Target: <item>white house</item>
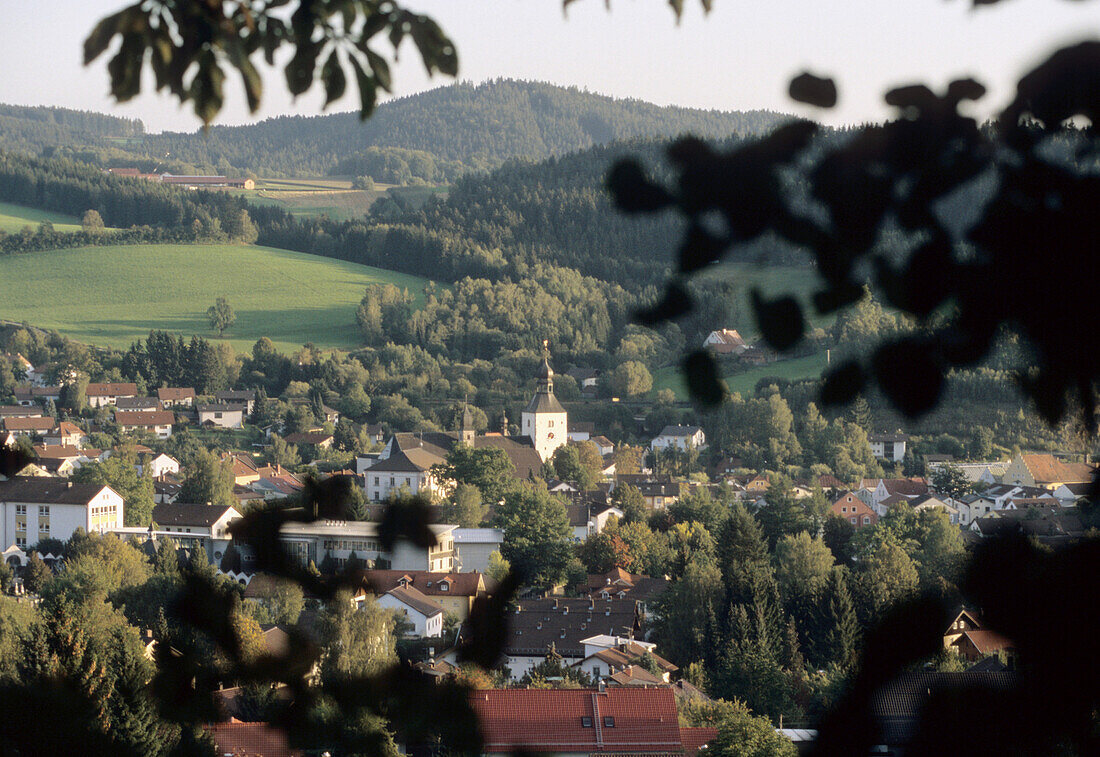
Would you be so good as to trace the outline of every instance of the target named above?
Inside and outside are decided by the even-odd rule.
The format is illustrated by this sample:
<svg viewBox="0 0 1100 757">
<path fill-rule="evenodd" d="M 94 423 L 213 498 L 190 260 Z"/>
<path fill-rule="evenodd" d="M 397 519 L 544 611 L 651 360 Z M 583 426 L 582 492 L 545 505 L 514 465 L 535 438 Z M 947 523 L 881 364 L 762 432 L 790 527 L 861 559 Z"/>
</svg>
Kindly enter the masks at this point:
<svg viewBox="0 0 1100 757">
<path fill-rule="evenodd" d="M 650 446 L 653 451 L 674 448 L 684 451 L 690 448 L 701 450 L 707 447 L 705 434 L 702 428 L 698 426 L 686 426 L 670 425 L 664 427 L 661 431 L 651 442 Z"/>
<path fill-rule="evenodd" d="M 443 482 L 438 481 L 431 468 L 445 462 L 445 458 L 427 449 L 421 448 L 413 448 L 408 450 L 397 450 L 384 459 L 380 459 L 364 472 L 364 476 L 367 498 L 374 503 L 387 500 L 391 493 L 406 492 L 411 495 L 422 493 L 428 495 L 444 495 Z"/>
<path fill-rule="evenodd" d="M 25 549 L 45 538 L 68 540 L 79 526 L 87 532 L 105 532 L 122 526 L 124 506 L 123 498 L 109 487 L 92 484 L 78 484 L 66 479 L 42 477 L 15 477 L 0 482 L 0 543 Z"/>
<path fill-rule="evenodd" d="M 211 561 L 220 561 L 233 539 L 229 529 L 230 524 L 242 517 L 240 512 L 232 507 L 201 504 L 159 504 L 154 507 L 152 517 L 159 529 L 152 532 L 153 535 L 170 537 L 182 547 L 187 548 L 202 547 Z"/>
<path fill-rule="evenodd" d="M 87 402 L 91 407 L 96 408 L 108 405 L 116 405 L 119 397 L 133 398 L 137 396 L 137 387 L 135 383 L 89 383 L 85 391 Z"/>
<path fill-rule="evenodd" d="M 432 602 L 427 596 L 412 586 L 400 586 L 386 592 L 377 598 L 377 604 L 382 607 L 394 610 L 403 615 L 412 627 L 406 634 L 411 637 L 430 638 L 442 636 L 444 612 L 442 608 Z"/>
<path fill-rule="evenodd" d="M 153 411 L 135 411 L 129 412 L 120 410 L 115 413 L 115 421 L 121 431 L 125 433 L 136 431 L 144 431 L 152 433 L 162 440 L 170 437 L 175 419 L 174 412 L 161 410 Z"/>
<path fill-rule="evenodd" d="M 147 471 L 152 478 L 157 479 L 161 478 L 167 474 L 177 474 L 180 470 L 180 463 L 172 457 L 163 453 L 155 455 L 146 453 L 139 456 L 138 462 L 135 467 L 139 475 L 143 475 Z"/>
<path fill-rule="evenodd" d="M 499 553 L 504 540 L 504 530 L 499 528 L 456 528 L 453 533 L 453 537 L 456 553 L 456 568 L 465 571 L 487 572 L 489 564 L 490 556 L 494 551 Z"/>
<path fill-rule="evenodd" d="M 221 404 L 244 405 L 246 413 L 251 414 L 253 411 L 256 393 L 254 390 L 228 390 L 226 391 L 220 391 L 215 393 L 215 402 Z"/>
<path fill-rule="evenodd" d="M 244 405 L 228 404 L 216 403 L 218 404 L 199 405 L 198 410 L 198 419 L 200 426 L 208 425 L 221 428 L 234 429 L 242 428 L 246 410 Z"/>
<path fill-rule="evenodd" d="M 873 456 L 878 459 L 896 462 L 903 461 L 909 436 L 899 431 L 891 434 L 869 434 L 868 439 Z"/>
<path fill-rule="evenodd" d="M 739 355 L 745 351 L 748 345 L 737 331 L 732 329 L 722 329 L 710 332 L 703 343 L 703 348 L 709 348 L 719 355 L 730 354 Z"/>
</svg>

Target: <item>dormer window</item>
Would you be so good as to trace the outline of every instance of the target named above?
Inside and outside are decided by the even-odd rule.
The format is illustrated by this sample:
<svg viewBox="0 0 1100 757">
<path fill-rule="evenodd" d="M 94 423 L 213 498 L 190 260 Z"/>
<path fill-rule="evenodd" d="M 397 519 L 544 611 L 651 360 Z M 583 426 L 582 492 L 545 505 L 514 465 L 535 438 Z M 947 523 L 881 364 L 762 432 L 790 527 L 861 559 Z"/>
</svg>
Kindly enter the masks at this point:
<svg viewBox="0 0 1100 757">
<path fill-rule="evenodd" d="M 449 589 L 449 584 L 446 582 L 440 582 L 439 586 L 439 590 L 442 591 L 448 591 Z"/>
<path fill-rule="evenodd" d="M 587 716 L 582 716 L 581 721 L 582 719 L 582 727 L 589 728 L 593 727 L 593 722 L 591 717 Z"/>
<path fill-rule="evenodd" d="M 610 716 L 606 716 L 603 720 L 604 727 L 611 728 L 615 727 L 615 722 L 614 717 Z"/>
</svg>

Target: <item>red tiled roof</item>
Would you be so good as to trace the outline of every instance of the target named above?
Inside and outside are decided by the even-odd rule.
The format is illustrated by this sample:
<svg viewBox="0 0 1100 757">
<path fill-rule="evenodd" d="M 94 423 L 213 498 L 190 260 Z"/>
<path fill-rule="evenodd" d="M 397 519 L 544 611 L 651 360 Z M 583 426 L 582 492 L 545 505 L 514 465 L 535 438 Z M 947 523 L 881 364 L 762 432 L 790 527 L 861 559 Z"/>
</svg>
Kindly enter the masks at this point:
<svg viewBox="0 0 1100 757">
<path fill-rule="evenodd" d="M 1000 650 L 1015 648 L 1015 644 L 1010 640 L 995 631 L 983 629 L 981 630 L 973 630 L 964 632 L 963 636 L 968 638 L 974 645 L 978 652 L 984 655 Z"/>
<path fill-rule="evenodd" d="M 471 703 L 480 723 L 486 753 L 512 752 L 519 748 L 535 752 L 578 752 L 614 751 L 620 753 L 679 752 L 682 744 L 674 694 L 670 688 L 613 688 L 601 692 L 588 689 L 568 690 L 540 690 L 506 689 L 480 690 L 471 693 Z M 590 718 L 591 725 L 585 728 L 582 718 Z M 605 724 L 605 718 L 612 718 L 613 725 Z"/>
<path fill-rule="evenodd" d="M 88 383 L 86 390 L 86 396 L 90 397 L 109 396 L 136 396 L 137 392 L 137 387 L 135 383 Z"/>
<path fill-rule="evenodd" d="M 1091 481 L 1094 467 L 1085 463 L 1066 463 L 1061 461 L 1049 454 L 1031 454 L 1021 456 L 1024 464 L 1037 484 L 1058 482 L 1083 483 Z"/>
<path fill-rule="evenodd" d="M 718 728 L 700 727 L 685 727 L 681 729 L 681 739 L 685 755 L 691 757 L 716 737 L 718 732 Z"/>
<path fill-rule="evenodd" d="M 158 399 L 162 401 L 176 402 L 195 397 L 195 390 L 190 387 L 163 387 L 157 389 Z"/>
<path fill-rule="evenodd" d="M 51 417 L 29 418 L 10 418 L 3 418 L 3 424 L 5 429 L 11 431 L 48 431 L 54 428 L 56 423 L 55 419 Z"/>
<path fill-rule="evenodd" d="M 291 748 L 284 732 L 261 722 L 242 722 L 232 718 L 226 722 L 210 724 L 203 727 L 215 741 L 217 754 L 248 755 L 248 757 L 298 757 L 303 754 L 301 750 Z"/>
</svg>

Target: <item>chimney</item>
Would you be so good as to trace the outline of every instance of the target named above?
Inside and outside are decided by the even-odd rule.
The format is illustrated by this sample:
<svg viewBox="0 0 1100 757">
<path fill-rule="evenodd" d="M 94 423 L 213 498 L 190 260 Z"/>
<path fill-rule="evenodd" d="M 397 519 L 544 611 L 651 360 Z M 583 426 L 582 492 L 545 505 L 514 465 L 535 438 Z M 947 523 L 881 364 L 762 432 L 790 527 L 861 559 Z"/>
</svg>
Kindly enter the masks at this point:
<svg viewBox="0 0 1100 757">
<path fill-rule="evenodd" d="M 601 678 L 597 684 L 599 694 L 600 693 L 605 693 L 606 689 L 605 681 Z"/>
<path fill-rule="evenodd" d="M 71 489 L 73 485 L 73 483 L 70 479 L 69 481 L 68 479 L 66 488 Z"/>
<path fill-rule="evenodd" d="M 563 615 L 567 615 L 569 612 L 569 608 L 566 604 L 563 609 Z"/>
</svg>

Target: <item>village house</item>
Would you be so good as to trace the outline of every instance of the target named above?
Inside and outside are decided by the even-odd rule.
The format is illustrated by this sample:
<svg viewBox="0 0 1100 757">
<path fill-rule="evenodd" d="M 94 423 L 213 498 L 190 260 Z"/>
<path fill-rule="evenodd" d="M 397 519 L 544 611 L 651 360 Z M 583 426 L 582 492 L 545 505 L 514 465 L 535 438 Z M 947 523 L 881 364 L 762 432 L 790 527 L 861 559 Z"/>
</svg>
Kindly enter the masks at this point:
<svg viewBox="0 0 1100 757">
<path fill-rule="evenodd" d="M 1062 461 L 1049 454 L 1017 454 L 1010 462 L 1003 477 L 1004 483 L 1054 490 L 1065 484 L 1086 484 L 1090 482 L 1096 467 L 1088 463 L 1071 463 Z"/>
<path fill-rule="evenodd" d="M 900 462 L 904 459 L 909 436 L 897 430 L 895 433 L 869 434 L 868 439 L 873 456 L 879 459 L 894 462 Z"/>
<path fill-rule="evenodd" d="M 169 474 L 178 474 L 180 470 L 180 463 L 172 457 L 164 453 L 151 453 L 140 453 L 135 467 L 138 474 L 144 476 L 147 472 L 153 479 L 160 479 Z"/>
<path fill-rule="evenodd" d="M 612 646 L 597 650 L 573 666 L 591 676 L 595 681 L 629 671 L 633 674 L 628 677 L 614 682 L 620 685 L 661 685 L 670 683 L 670 674 L 679 670 L 678 667 L 654 652 L 655 644 L 627 639 L 620 640 L 616 639 L 616 643 Z M 646 681 L 644 676 L 639 676 L 631 671 L 642 657 L 647 654 L 652 658 L 661 672 L 655 676 L 642 668 L 644 673 L 652 678 Z"/>
<path fill-rule="evenodd" d="M 651 510 L 664 509 L 679 500 L 681 492 L 680 484 L 672 482 L 642 481 L 633 485 L 638 489 L 644 500 L 647 508 Z"/>
<path fill-rule="evenodd" d="M 480 572 L 452 572 L 444 573 L 412 570 L 408 571 L 375 569 L 366 571 L 363 578 L 362 595 L 369 594 L 377 597 L 399 587 L 414 588 L 429 602 L 435 605 L 444 613 L 452 613 L 463 623 L 467 619 L 477 598 L 490 596 L 498 583 Z"/>
<path fill-rule="evenodd" d="M 482 573 L 488 571 L 492 553 L 499 553 L 504 540 L 504 530 L 499 528 L 456 528 L 454 532 L 454 541 L 456 553 L 456 569 L 464 571 L 474 571 Z"/>
<path fill-rule="evenodd" d="M 231 429 L 238 429 L 242 428 L 246 411 L 245 406 L 240 404 L 231 404 L 218 403 L 198 406 L 198 421 L 200 426 Z"/>
<path fill-rule="evenodd" d="M 182 548 L 189 550 L 202 547 L 210 561 L 220 561 L 232 541 L 232 536 L 228 529 L 229 525 L 242 517 L 241 513 L 233 507 L 219 506 L 204 504 L 156 504 L 152 514 L 153 522 L 160 528 L 150 533 L 156 536 L 169 536 Z"/>
<path fill-rule="evenodd" d="M 287 443 L 299 446 L 306 445 L 312 446 L 320 450 L 326 450 L 331 448 L 334 442 L 334 435 L 321 431 L 311 431 L 309 432 L 300 432 L 287 435 L 284 439 Z"/>
<path fill-rule="evenodd" d="M 61 392 L 61 386 L 37 386 L 27 384 L 16 387 L 13 393 L 16 399 L 16 403 L 22 406 L 30 406 L 51 401 L 56 403 L 60 400 Z"/>
<path fill-rule="evenodd" d="M 893 496 L 911 499 L 929 493 L 927 479 L 916 477 L 913 478 L 889 479 L 877 479 L 865 480 L 863 485 L 871 490 L 871 507 L 881 516 L 886 514 L 889 504 L 883 501 Z"/>
<path fill-rule="evenodd" d="M 879 516 L 872 508 L 851 492 L 847 492 L 835 501 L 830 508 L 832 514 L 847 520 L 856 529 L 877 524 Z"/>
<path fill-rule="evenodd" d="M 8 405 L 0 406 L 0 419 L 13 418 L 21 418 L 44 417 L 44 412 L 40 406 L 33 404 L 29 406 L 19 405 Z"/>
<path fill-rule="evenodd" d="M 166 439 L 170 437 L 175 419 L 174 413 L 170 411 L 157 410 L 155 411 L 116 411 L 114 420 L 124 434 L 136 431 L 142 431 L 154 434 L 157 438 Z"/>
<path fill-rule="evenodd" d="M 979 615 L 975 612 L 964 608 L 959 611 L 945 632 L 943 640 L 944 648 L 956 653 L 962 658 L 971 662 L 975 662 L 993 654 L 1000 654 L 1010 661 L 1014 659 L 1016 650 L 1013 642 L 995 631 L 984 627 Z"/>
<path fill-rule="evenodd" d="M 253 413 L 256 394 L 255 390 L 227 390 L 215 392 L 214 398 L 216 403 L 223 404 L 244 405 L 245 409 L 245 413 L 249 414 Z"/>
<path fill-rule="evenodd" d="M 639 574 L 631 574 L 621 568 L 614 568 L 606 574 L 588 574 L 587 585 L 581 591 L 592 599 L 629 599 L 634 601 L 639 612 L 644 620 L 650 620 L 654 615 L 653 610 L 654 604 L 669 586 L 670 582 L 666 577 L 652 577 Z"/>
<path fill-rule="evenodd" d="M 410 624 L 410 628 L 406 631 L 406 636 L 418 638 L 436 638 L 442 636 L 444 611 L 440 607 L 430 601 L 422 592 L 411 586 L 402 585 L 387 591 L 377 597 L 376 602 L 382 608 L 394 610 Z"/>
<path fill-rule="evenodd" d="M 939 498 L 930 494 L 926 494 L 914 498 L 908 501 L 910 505 L 917 513 L 928 510 L 939 510 L 946 513 L 951 523 L 955 525 L 960 525 L 960 511 L 951 498 Z"/>
<path fill-rule="evenodd" d="M 598 534 L 602 531 L 611 517 L 622 519 L 624 515 L 623 511 L 609 505 L 596 505 L 586 502 L 579 504 L 571 504 L 566 506 L 567 513 L 575 542 L 582 542 L 591 536 Z M 584 493 L 577 492 L 582 497 Z"/>
<path fill-rule="evenodd" d="M 619 687 L 601 687 L 598 691 L 581 689 L 496 689 L 471 691 L 469 697 L 483 738 L 482 753 L 486 755 L 519 753 L 532 754 L 544 753 L 567 757 L 589 757 L 593 755 L 684 755 L 694 757 L 694 752 L 684 747 L 686 743 L 696 750 L 717 733 L 714 729 L 681 729 L 678 722 L 676 699 L 671 688 Z M 691 732 L 696 730 L 708 731 L 701 739 Z"/>
<path fill-rule="evenodd" d="M 157 389 L 157 398 L 160 402 L 163 409 L 169 409 L 179 407 L 192 407 L 194 403 L 196 395 L 195 390 L 191 387 L 163 387 Z"/>
<path fill-rule="evenodd" d="M 580 442 L 589 440 L 596 435 L 595 423 L 587 421 L 577 421 L 568 423 L 567 439 L 571 442 Z"/>
<path fill-rule="evenodd" d="M 580 662 L 603 646 L 593 642 L 586 647 L 586 643 L 593 637 L 602 635 L 627 640 L 641 637 L 641 616 L 634 601 L 629 599 L 601 599 L 556 597 L 520 600 L 507 616 L 508 626 L 504 647 L 505 664 L 514 680 L 519 680 L 531 669 L 543 661 L 551 644 L 567 666 Z"/>
<path fill-rule="evenodd" d="M 43 435 L 52 430 L 56 427 L 56 420 L 51 417 L 32 417 L 30 418 L 3 418 L 2 422 L 4 430 L 18 436 L 26 436 Z"/>
<path fill-rule="evenodd" d="M 78 425 L 68 421 L 61 421 L 56 428 L 41 434 L 44 445 L 82 448 L 87 442 L 88 436 Z"/>
<path fill-rule="evenodd" d="M 124 505 L 122 497 L 109 487 L 95 484 L 78 484 L 63 478 L 15 477 L 0 482 L 0 543 L 7 545 L 15 544 L 21 551 L 47 537 L 67 541 L 78 527 L 88 532 L 104 532 L 122 526 Z"/>
<path fill-rule="evenodd" d="M 119 397 L 115 403 L 116 410 L 137 411 L 153 411 L 162 409 L 161 404 L 157 398 L 153 397 Z"/>
<path fill-rule="evenodd" d="M 43 467 L 53 475 L 66 477 L 70 476 L 84 464 L 97 460 L 100 450 L 83 449 L 72 446 L 47 445 L 33 447 L 35 453 L 38 457 L 37 464 Z"/>
<path fill-rule="evenodd" d="M 701 450 L 707 447 L 704 430 L 698 426 L 688 426 L 670 425 L 664 427 L 658 435 L 651 440 L 650 447 L 653 451 L 675 448 L 684 451 L 691 449 Z"/>
<path fill-rule="evenodd" d="M 747 344 L 738 332 L 732 329 L 723 329 L 710 332 L 705 339 L 702 346 L 709 349 L 718 355 L 739 355 L 746 350 Z"/>
<path fill-rule="evenodd" d="M 137 396 L 137 387 L 135 383 L 88 383 L 85 393 L 88 404 L 93 408 L 97 408 L 109 405 L 116 405 L 119 398 L 132 398 Z"/>
</svg>

